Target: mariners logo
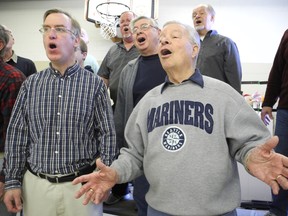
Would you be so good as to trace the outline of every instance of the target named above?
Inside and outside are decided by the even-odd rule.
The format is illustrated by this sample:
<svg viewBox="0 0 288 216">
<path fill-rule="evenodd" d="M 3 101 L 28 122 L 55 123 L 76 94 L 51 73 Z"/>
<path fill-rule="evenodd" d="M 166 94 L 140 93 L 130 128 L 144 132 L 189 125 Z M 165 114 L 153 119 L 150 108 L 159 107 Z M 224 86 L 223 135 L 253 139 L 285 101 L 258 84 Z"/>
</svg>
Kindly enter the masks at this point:
<svg viewBox="0 0 288 216">
<path fill-rule="evenodd" d="M 165 149 L 169 151 L 174 152 L 180 150 L 185 144 L 186 140 L 186 136 L 185 134 L 179 127 L 173 126 L 174 127 L 170 127 L 165 131 L 164 132 L 162 136 L 162 144 Z"/>
</svg>

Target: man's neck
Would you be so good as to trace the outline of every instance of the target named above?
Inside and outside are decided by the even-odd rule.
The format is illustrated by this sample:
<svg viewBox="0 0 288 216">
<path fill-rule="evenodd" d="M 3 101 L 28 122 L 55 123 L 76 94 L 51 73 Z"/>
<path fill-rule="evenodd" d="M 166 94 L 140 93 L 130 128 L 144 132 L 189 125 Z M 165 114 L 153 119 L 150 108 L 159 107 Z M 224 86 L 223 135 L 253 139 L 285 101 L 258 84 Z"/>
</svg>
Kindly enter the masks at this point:
<svg viewBox="0 0 288 216">
<path fill-rule="evenodd" d="M 205 37 L 206 35 L 210 30 L 204 29 L 202 30 L 198 30 L 198 33 L 200 37 Z"/>
<path fill-rule="evenodd" d="M 132 41 L 123 40 L 123 43 L 126 49 L 126 50 L 130 50 L 131 48 L 134 44 L 134 42 Z"/>
<path fill-rule="evenodd" d="M 6 49 L 5 54 L 3 58 L 4 62 L 6 62 L 10 60 L 12 58 L 13 54 L 13 50 L 11 49 L 8 50 L 7 51 Z"/>
</svg>

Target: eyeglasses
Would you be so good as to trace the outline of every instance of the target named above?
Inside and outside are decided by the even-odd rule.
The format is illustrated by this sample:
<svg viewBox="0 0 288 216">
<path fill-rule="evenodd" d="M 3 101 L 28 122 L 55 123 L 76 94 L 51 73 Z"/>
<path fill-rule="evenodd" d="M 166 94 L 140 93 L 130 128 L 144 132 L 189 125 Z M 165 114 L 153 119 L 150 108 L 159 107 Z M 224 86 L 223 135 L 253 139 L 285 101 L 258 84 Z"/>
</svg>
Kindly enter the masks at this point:
<svg viewBox="0 0 288 216">
<path fill-rule="evenodd" d="M 149 29 L 151 27 L 157 29 L 159 29 L 157 27 L 150 24 L 144 23 L 143 24 L 142 23 L 138 29 L 138 27 L 134 27 L 132 30 L 132 33 L 135 34 L 136 34 L 139 29 L 143 31 L 145 31 Z"/>
<path fill-rule="evenodd" d="M 49 27 L 45 26 L 47 27 L 43 27 L 39 29 L 39 32 L 43 34 L 44 35 L 46 35 L 52 31 L 50 30 L 54 30 L 57 35 L 68 33 L 70 33 L 74 35 L 76 34 L 74 32 L 70 30 L 65 27 L 61 26 L 57 27 Z"/>
</svg>

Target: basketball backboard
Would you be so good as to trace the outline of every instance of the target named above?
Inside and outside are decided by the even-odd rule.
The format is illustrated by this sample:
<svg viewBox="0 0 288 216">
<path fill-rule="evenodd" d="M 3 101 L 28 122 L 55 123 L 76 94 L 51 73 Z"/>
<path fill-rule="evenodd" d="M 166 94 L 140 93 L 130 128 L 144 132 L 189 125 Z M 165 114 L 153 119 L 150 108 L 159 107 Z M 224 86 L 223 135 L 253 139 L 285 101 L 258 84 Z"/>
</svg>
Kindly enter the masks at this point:
<svg viewBox="0 0 288 216">
<path fill-rule="evenodd" d="M 85 19 L 96 24 L 100 24 L 103 19 L 103 15 L 102 18 L 100 13 L 99 15 L 99 10 L 100 10 L 108 15 L 114 16 L 118 16 L 119 19 L 120 14 L 125 11 L 130 10 L 137 14 L 139 16 L 143 15 L 149 17 L 156 19 L 158 18 L 158 0 L 120 0 L 116 1 L 104 0 L 85 0 Z M 114 4 L 104 4 L 107 3 L 110 2 Z M 98 10 L 95 9 L 98 7 Z"/>
</svg>

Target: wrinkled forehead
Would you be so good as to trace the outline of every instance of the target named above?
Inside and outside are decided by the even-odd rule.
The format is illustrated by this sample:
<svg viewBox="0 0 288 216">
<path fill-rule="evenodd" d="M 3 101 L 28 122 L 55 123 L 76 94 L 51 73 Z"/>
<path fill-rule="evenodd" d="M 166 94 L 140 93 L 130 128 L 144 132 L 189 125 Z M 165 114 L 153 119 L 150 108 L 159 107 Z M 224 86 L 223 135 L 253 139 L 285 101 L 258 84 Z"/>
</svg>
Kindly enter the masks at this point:
<svg viewBox="0 0 288 216">
<path fill-rule="evenodd" d="M 44 25 L 54 26 L 55 25 L 62 25 L 66 27 L 71 27 L 72 23 L 71 25 L 71 19 L 66 15 L 62 13 L 52 13 L 50 14 L 46 17 L 46 18 L 44 22 Z"/>
<path fill-rule="evenodd" d="M 150 20 L 145 18 L 137 20 L 134 24 L 134 26 L 144 24 L 152 24 Z"/>
<path fill-rule="evenodd" d="M 207 7 L 203 6 L 198 6 L 200 7 L 196 7 L 193 11 L 193 13 L 203 12 L 207 12 Z"/>
<path fill-rule="evenodd" d="M 135 17 L 134 16 L 132 12 L 124 12 L 120 17 L 120 21 L 125 20 L 131 20 Z"/>
<path fill-rule="evenodd" d="M 173 23 L 172 24 L 168 24 L 164 26 L 160 34 L 161 35 L 159 36 L 164 35 L 175 32 L 176 33 L 184 33 L 184 27 L 182 25 Z"/>
</svg>

